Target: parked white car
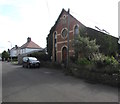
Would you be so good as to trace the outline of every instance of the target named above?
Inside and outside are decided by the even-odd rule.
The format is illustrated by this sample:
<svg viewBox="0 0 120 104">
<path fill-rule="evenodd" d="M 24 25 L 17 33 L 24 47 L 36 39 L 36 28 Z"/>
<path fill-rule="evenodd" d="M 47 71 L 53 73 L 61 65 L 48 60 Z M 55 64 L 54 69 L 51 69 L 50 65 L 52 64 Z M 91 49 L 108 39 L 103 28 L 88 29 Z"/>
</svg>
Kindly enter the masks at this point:
<svg viewBox="0 0 120 104">
<path fill-rule="evenodd" d="M 23 60 L 23 67 L 31 68 L 34 67 L 34 68 L 37 67 L 39 68 L 40 66 L 40 61 L 39 61 L 34 57 L 24 57 Z"/>
<path fill-rule="evenodd" d="M 2 58 L 0 56 L 0 61 L 2 61 Z"/>
</svg>

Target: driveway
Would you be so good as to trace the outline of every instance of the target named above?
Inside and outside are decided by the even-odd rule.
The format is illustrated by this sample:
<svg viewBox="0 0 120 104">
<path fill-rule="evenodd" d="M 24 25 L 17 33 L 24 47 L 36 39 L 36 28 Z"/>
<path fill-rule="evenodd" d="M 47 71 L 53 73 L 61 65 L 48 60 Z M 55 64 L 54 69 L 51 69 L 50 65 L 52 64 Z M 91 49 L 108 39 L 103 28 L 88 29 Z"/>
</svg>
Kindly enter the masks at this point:
<svg viewBox="0 0 120 104">
<path fill-rule="evenodd" d="M 3 90 L 2 88 L 3 94 L 3 102 L 118 102 L 118 88 L 111 87 L 103 85 L 87 83 L 80 79 L 72 77 L 73 76 L 65 76 L 63 72 L 59 70 L 49 69 L 45 68 L 33 69 L 22 68 L 22 66 L 16 65 L 12 65 L 11 63 L 3 62 L 2 65 L 2 75 L 3 86 L 2 84 Z"/>
</svg>

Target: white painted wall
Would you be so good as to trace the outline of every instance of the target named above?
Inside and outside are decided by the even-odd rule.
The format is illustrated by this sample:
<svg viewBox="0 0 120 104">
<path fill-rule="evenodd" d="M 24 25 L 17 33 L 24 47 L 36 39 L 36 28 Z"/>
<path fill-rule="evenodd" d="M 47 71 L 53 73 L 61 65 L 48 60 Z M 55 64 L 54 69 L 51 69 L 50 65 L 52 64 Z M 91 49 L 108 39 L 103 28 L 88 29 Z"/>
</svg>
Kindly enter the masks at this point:
<svg viewBox="0 0 120 104">
<path fill-rule="evenodd" d="M 20 49 L 14 49 L 10 50 L 10 57 L 17 57 L 18 55 L 19 53 L 20 55 Z"/>
<path fill-rule="evenodd" d="M 26 48 L 24 49 L 14 49 L 10 50 L 10 57 L 16 57 L 20 54 L 24 54 L 35 51 L 39 51 L 43 49 L 36 49 Z"/>
<path fill-rule="evenodd" d="M 10 51 L 10 57 L 13 56 L 11 57 L 15 57 L 17 52 L 16 53 L 16 49 L 15 51 L 14 49 Z"/>
<path fill-rule="evenodd" d="M 29 53 L 29 52 L 41 50 L 42 49 L 36 49 L 26 48 L 21 50 L 22 53 L 21 54 Z"/>
</svg>

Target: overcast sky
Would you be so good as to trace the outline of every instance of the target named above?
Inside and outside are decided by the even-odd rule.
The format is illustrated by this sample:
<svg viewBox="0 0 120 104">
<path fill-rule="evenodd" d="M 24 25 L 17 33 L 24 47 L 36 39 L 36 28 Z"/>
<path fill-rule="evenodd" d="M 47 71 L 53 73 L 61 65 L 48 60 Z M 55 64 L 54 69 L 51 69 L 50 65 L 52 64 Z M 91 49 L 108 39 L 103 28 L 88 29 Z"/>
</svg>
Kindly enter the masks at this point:
<svg viewBox="0 0 120 104">
<path fill-rule="evenodd" d="M 118 37 L 118 1 L 120 0 L 0 0 L 0 48 L 0 52 L 9 48 L 11 48 L 12 43 L 12 47 L 16 45 L 20 46 L 24 44 L 27 40 L 27 37 L 31 37 L 33 41 L 43 48 L 46 47 L 46 38 L 51 28 L 54 24 L 63 8 L 67 11 L 69 7 L 70 9 L 70 13 L 81 22 L 86 26 L 94 28 L 96 26 L 107 31 L 112 35 L 116 37 Z"/>
</svg>

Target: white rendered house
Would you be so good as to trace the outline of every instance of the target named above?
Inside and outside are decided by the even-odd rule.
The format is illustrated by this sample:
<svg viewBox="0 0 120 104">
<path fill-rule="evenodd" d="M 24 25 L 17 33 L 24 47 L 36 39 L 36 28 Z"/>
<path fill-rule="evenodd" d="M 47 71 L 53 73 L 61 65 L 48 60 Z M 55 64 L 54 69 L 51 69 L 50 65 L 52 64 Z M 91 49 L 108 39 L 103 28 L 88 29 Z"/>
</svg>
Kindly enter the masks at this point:
<svg viewBox="0 0 120 104">
<path fill-rule="evenodd" d="M 20 47 L 19 48 L 16 44 L 15 47 L 13 47 L 10 51 L 10 57 L 18 57 L 18 55 L 28 54 L 34 52 L 41 51 L 44 49 L 42 48 L 38 45 L 32 41 L 30 37 L 28 37 L 27 40 L 27 42 Z"/>
<path fill-rule="evenodd" d="M 43 50 L 40 46 L 33 42 L 29 36 L 27 39 L 27 42 L 20 47 L 21 48 L 20 53 L 21 54 L 26 54 L 32 52 L 39 51 Z"/>
</svg>

